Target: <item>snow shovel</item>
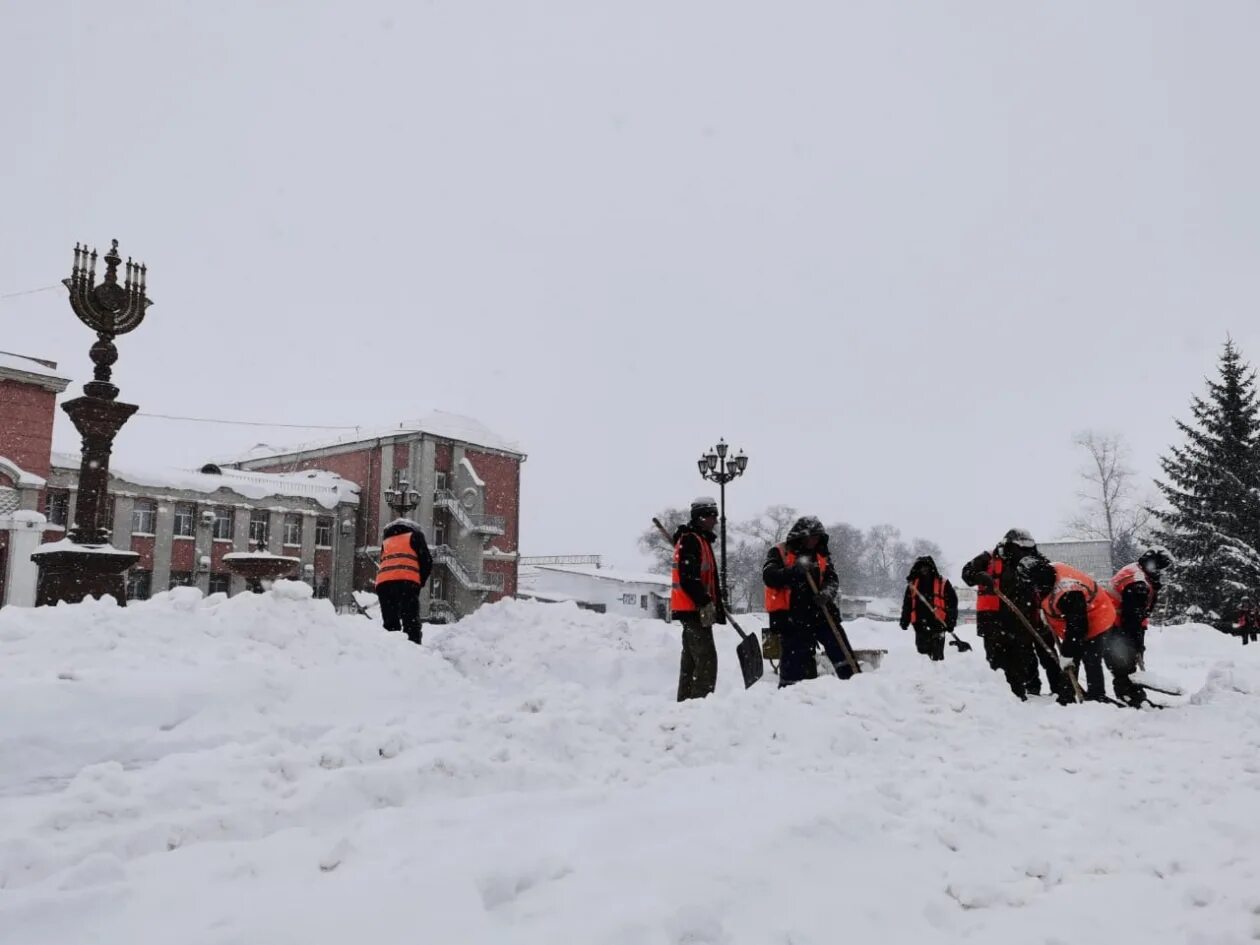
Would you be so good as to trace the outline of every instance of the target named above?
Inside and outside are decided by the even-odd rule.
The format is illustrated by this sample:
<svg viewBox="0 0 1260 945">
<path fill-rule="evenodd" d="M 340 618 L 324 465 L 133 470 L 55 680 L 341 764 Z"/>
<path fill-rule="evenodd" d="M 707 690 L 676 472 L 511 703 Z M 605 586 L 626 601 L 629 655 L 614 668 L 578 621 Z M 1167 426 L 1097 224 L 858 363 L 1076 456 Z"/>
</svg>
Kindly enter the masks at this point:
<svg viewBox="0 0 1260 945">
<path fill-rule="evenodd" d="M 750 687 L 760 679 L 764 673 L 764 660 L 757 635 L 745 633 L 729 612 L 725 613 L 727 622 L 734 628 L 741 638 L 736 650 L 746 688 Z"/>
<path fill-rule="evenodd" d="M 764 675 L 764 660 L 759 641 L 756 634 L 746 634 L 734 619 L 725 603 L 725 594 L 723 594 L 724 609 L 726 613 L 726 619 L 741 637 L 736 649 L 737 655 L 746 689 L 750 687 Z M 657 518 L 652 518 L 653 522 L 667 542 L 672 543 L 672 539 L 669 533 Z"/>
<path fill-rule="evenodd" d="M 954 631 L 943 625 L 936 618 L 935 612 L 927 599 L 918 589 L 912 581 L 908 581 L 907 585 L 916 596 L 928 610 L 936 622 L 941 625 L 945 632 L 949 634 L 952 638 L 951 643 L 958 649 L 960 653 L 970 652 L 972 649 L 972 645 L 960 639 Z"/>
<path fill-rule="evenodd" d="M 1059 662 L 1058 652 L 1052 647 L 1038 634 L 1024 614 L 994 585 L 994 592 L 1005 606 L 1013 612 L 1033 639 L 1035 644 Z M 1059 663 L 1061 670 L 1068 679 L 1073 689 L 1076 703 L 1084 702 L 1084 695 L 1079 683 L 1076 673 L 1076 667 L 1065 668 Z"/>
<path fill-rule="evenodd" d="M 809 587 L 825 617 L 828 624 L 838 642 L 845 657 L 854 674 L 861 674 L 860 665 L 853 652 L 846 635 L 834 619 L 811 574 L 807 570 L 805 574 Z"/>
</svg>

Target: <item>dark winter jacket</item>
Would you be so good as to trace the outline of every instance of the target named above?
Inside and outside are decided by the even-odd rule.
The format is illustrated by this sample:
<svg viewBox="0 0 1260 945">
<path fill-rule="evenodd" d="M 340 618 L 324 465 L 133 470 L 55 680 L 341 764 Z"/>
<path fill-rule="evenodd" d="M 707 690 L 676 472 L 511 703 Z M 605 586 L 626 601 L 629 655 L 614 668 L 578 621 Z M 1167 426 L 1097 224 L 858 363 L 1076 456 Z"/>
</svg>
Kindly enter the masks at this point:
<svg viewBox="0 0 1260 945">
<path fill-rule="evenodd" d="M 839 587 L 839 578 L 828 548 L 828 537 L 820 522 L 815 518 L 806 516 L 798 520 L 789 531 L 784 543 L 788 549 L 798 556 L 793 566 L 787 567 L 777 545 L 768 550 L 763 566 L 762 576 L 765 587 L 777 589 L 787 588 L 791 590 L 789 610 L 770 615 L 771 628 L 782 631 L 801 630 L 811 632 L 829 632 L 824 614 L 810 588 L 806 575 L 811 575 L 834 618 L 838 619 L 839 611 L 835 600 Z M 816 558 L 819 553 L 828 558 L 828 566 L 820 581 Z M 806 549 L 805 542 L 810 535 L 817 535 L 820 541 L 812 551 Z"/>
<path fill-rule="evenodd" d="M 694 603 L 697 609 L 711 602 L 715 603 L 718 624 L 726 623 L 723 601 L 714 601 L 705 586 L 701 578 L 701 541 L 707 542 L 711 549 L 717 535 L 704 529 L 693 522 L 678 527 L 673 536 L 674 545 L 678 546 L 680 541 L 678 568 L 681 588 Z M 720 581 L 720 575 L 715 575 L 715 581 Z"/>
<path fill-rule="evenodd" d="M 1145 573 L 1146 583 L 1136 580 L 1125 588 L 1120 597 L 1119 625 L 1127 634 L 1140 634 L 1158 596 L 1161 586 L 1159 580 L 1149 573 Z"/>
<path fill-rule="evenodd" d="M 420 525 L 412 520 L 404 518 L 398 518 L 387 524 L 382 533 L 382 540 L 410 532 L 411 536 L 411 546 L 419 560 L 421 571 L 421 586 L 426 583 L 432 572 L 433 562 L 427 543 Z"/>
<path fill-rule="evenodd" d="M 981 575 L 987 575 L 989 565 L 995 556 L 1003 561 L 1003 569 L 996 586 L 1036 627 L 1038 620 L 1037 616 L 1040 606 L 1039 597 L 1032 585 L 1018 575 L 1017 565 L 1022 558 L 1031 556 L 1044 561 L 1048 560 L 1035 548 L 1029 548 L 1003 543 L 997 546 L 993 552 L 983 552 L 962 567 L 962 577 L 967 586 L 976 586 L 982 582 Z M 1003 603 L 1000 613 L 1006 613 L 1006 607 Z"/>
<path fill-rule="evenodd" d="M 946 612 L 944 627 L 938 622 L 932 607 L 926 606 L 916 597 L 911 589 L 911 582 L 929 604 L 933 603 L 934 581 L 941 576 L 934 560 L 931 556 L 917 558 L 907 578 L 907 587 L 904 594 L 900 625 L 904 629 L 909 626 L 912 610 L 916 615 L 915 630 L 953 630 L 957 623 L 958 603 L 957 595 L 951 583 L 946 579 L 943 583 L 943 594 Z"/>
</svg>

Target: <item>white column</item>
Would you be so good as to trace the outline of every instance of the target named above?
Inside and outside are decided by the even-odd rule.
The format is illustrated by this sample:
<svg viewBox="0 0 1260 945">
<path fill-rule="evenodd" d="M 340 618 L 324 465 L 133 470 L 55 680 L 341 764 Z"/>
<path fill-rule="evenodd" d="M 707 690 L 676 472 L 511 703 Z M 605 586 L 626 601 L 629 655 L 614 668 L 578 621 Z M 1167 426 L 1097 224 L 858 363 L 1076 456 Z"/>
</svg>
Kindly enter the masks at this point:
<svg viewBox="0 0 1260 945">
<path fill-rule="evenodd" d="M 36 511 L 22 510 L 12 513 L 10 524 L 6 526 L 9 530 L 7 574 L 5 584 L 7 605 L 33 607 L 35 603 L 38 568 L 31 559 L 31 555 L 41 543 L 46 520 L 44 515 Z"/>
</svg>

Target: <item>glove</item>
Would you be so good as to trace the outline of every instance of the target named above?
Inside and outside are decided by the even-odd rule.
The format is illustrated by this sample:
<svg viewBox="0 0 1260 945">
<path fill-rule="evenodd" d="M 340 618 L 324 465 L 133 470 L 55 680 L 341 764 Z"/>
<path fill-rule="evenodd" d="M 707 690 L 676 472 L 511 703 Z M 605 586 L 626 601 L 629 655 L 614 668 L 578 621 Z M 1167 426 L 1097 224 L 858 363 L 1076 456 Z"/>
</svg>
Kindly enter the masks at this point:
<svg viewBox="0 0 1260 945">
<path fill-rule="evenodd" d="M 705 628 L 711 628 L 716 620 L 716 607 L 713 602 L 709 602 L 700 607 L 698 613 L 698 620 L 701 626 Z"/>
<path fill-rule="evenodd" d="M 975 576 L 975 581 L 976 585 L 987 590 L 992 590 L 994 587 L 994 579 L 988 572 L 981 572 Z"/>
<path fill-rule="evenodd" d="M 908 624 L 906 623 L 900 623 L 900 629 L 904 631 L 908 628 Z"/>
</svg>

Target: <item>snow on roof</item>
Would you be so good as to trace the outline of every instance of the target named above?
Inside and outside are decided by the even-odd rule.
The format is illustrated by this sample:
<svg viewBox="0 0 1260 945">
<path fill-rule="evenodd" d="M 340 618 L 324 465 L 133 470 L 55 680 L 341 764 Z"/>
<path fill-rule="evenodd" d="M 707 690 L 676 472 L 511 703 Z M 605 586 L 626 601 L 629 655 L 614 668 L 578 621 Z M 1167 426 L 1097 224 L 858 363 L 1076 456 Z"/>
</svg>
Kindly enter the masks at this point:
<svg viewBox="0 0 1260 945">
<path fill-rule="evenodd" d="M 60 382 L 63 387 L 69 383 L 69 379 L 64 377 L 57 373 L 54 362 L 49 362 L 7 352 L 0 352 L 0 371 L 20 373 L 48 379 L 56 382 Z"/>
<path fill-rule="evenodd" d="M 648 584 L 666 587 L 672 586 L 670 575 L 650 572 L 637 572 L 612 568 L 594 568 L 578 566 L 554 565 L 532 565 L 536 570 L 580 575 L 623 583 Z"/>
<path fill-rule="evenodd" d="M 260 499 L 272 496 L 311 499 L 329 510 L 343 503 L 358 504 L 359 486 L 335 473 L 322 470 L 310 470 L 288 473 L 269 473 L 225 468 L 219 473 L 193 471 L 169 467 L 139 468 L 111 463 L 110 473 L 113 478 L 142 487 L 172 489 L 205 493 L 226 489 L 250 499 Z M 80 463 L 79 457 L 62 453 L 53 453 L 52 464 L 56 468 L 78 470 Z"/>
<path fill-rule="evenodd" d="M 281 446 L 259 443 L 242 453 L 223 462 L 248 462 L 270 457 L 301 453 L 411 434 L 424 434 L 505 452 L 524 458 L 525 454 L 518 443 L 496 433 L 477 420 L 466 416 L 435 410 L 416 419 L 385 427 L 361 427 L 332 437 Z"/>
<path fill-rule="evenodd" d="M 20 467 L 13 461 L 0 454 L 0 473 L 5 475 L 14 480 L 16 485 L 20 486 L 43 487 L 46 483 L 45 479 Z"/>
</svg>

